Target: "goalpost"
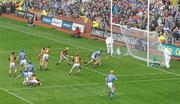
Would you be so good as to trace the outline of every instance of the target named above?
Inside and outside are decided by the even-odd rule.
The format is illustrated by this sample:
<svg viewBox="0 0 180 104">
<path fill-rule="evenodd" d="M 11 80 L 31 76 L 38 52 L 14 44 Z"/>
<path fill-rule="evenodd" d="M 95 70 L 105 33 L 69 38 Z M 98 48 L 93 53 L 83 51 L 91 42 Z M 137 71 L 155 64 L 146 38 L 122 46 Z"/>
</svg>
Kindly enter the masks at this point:
<svg viewBox="0 0 180 104">
<path fill-rule="evenodd" d="M 139 60 L 145 61 L 147 62 L 147 66 L 150 66 L 152 62 L 156 61 L 157 62 L 164 65 L 165 59 L 164 60 L 164 55 L 162 49 L 161 43 L 159 41 L 158 33 L 154 32 L 150 32 L 149 29 L 149 9 L 148 10 L 147 30 L 143 30 L 131 27 L 129 27 L 118 24 L 112 22 L 113 20 L 113 0 L 110 0 L 111 4 L 111 37 L 113 37 L 117 42 L 125 45 L 127 49 L 128 54 L 133 57 Z M 149 7 L 150 1 L 148 0 L 148 4 L 147 8 L 150 8 Z"/>
<path fill-rule="evenodd" d="M 152 62 L 156 60 L 158 63 L 164 65 L 164 53 L 163 53 L 161 44 L 158 39 L 159 39 L 158 34 L 155 32 L 149 32 L 148 34 L 148 31 L 135 28 L 112 23 L 112 36 L 119 45 L 121 47 L 124 43 L 124 46 L 128 49 L 126 50 L 128 54 L 136 59 L 140 60 L 145 61 L 147 62 L 147 66 L 151 65 Z M 148 44 L 149 42 L 149 46 Z M 124 53 L 125 55 L 125 52 Z"/>
</svg>

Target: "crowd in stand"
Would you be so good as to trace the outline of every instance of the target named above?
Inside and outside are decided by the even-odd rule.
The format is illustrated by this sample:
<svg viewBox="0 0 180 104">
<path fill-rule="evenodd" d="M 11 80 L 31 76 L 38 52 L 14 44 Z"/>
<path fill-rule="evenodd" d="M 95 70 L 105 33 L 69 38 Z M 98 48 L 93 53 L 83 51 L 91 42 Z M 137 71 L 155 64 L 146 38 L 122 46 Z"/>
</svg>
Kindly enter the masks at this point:
<svg viewBox="0 0 180 104">
<path fill-rule="evenodd" d="M 28 10 L 46 11 L 49 16 L 65 16 L 73 18 L 80 18 L 82 17 L 92 21 L 96 21 L 101 29 L 106 29 L 104 28 L 110 26 L 110 11 L 111 7 L 110 4 L 110 0 L 25 0 L 25 3 Z M 174 36 L 175 37 L 180 37 L 180 2 L 177 1 L 179 0 L 151 0 L 150 3 L 150 28 L 149 26 L 150 31 L 156 31 L 160 33 L 158 34 L 169 34 Z M 118 24 L 125 25 L 130 27 L 134 27 L 140 29 L 146 30 L 147 29 L 148 8 L 148 0 L 113 0 L 113 22 L 114 22 Z"/>
<path fill-rule="evenodd" d="M 172 37 L 179 38 L 180 36 L 180 2 L 177 1 L 179 0 L 151 0 L 150 3 L 150 14 L 149 12 L 150 18 L 150 22 L 149 27 L 150 31 L 156 31 L 161 35 L 166 35 Z M 114 0 L 113 5 L 113 22 L 117 23 L 118 24 L 124 25 L 141 29 L 145 30 L 147 29 L 148 11 L 148 0 Z"/>
</svg>

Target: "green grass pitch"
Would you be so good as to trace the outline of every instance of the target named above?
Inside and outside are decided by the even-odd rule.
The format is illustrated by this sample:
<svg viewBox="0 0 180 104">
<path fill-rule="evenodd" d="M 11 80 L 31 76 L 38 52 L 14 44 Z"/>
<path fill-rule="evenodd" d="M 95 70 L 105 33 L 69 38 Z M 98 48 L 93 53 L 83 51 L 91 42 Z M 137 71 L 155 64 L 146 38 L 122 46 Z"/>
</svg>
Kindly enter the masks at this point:
<svg viewBox="0 0 180 104">
<path fill-rule="evenodd" d="M 177 61 L 171 61 L 171 70 L 167 70 L 162 68 L 153 68 L 147 67 L 145 62 L 139 61 L 129 56 L 110 57 L 102 62 L 102 66 L 94 68 L 90 65 L 86 66 L 83 65 L 82 70 L 80 76 L 76 76 L 75 69 L 72 76 L 68 76 L 68 72 L 71 67 L 64 62 L 59 65 L 55 65 L 57 61 L 59 51 L 68 46 L 70 50 L 69 54 L 73 55 L 78 51 L 83 60 L 88 60 L 88 56 L 92 50 L 101 49 L 105 50 L 103 56 L 107 56 L 105 55 L 106 49 L 104 42 L 96 40 L 84 39 L 86 38 L 76 39 L 70 38 L 70 35 L 56 31 L 56 30 L 44 28 L 36 26 L 32 28 L 28 28 L 24 23 L 15 21 L 0 17 L 0 104 L 180 104 L 180 63 Z M 42 82 L 42 85 L 38 87 L 24 86 L 22 84 L 22 78 L 16 80 L 12 77 L 8 77 L 8 70 L 9 64 L 7 59 L 10 52 L 15 51 L 17 56 L 20 49 L 23 48 L 28 56 L 32 57 L 31 59 L 37 70 L 38 64 L 38 57 L 37 59 L 38 52 L 33 49 L 39 49 L 46 46 L 50 46 L 51 53 L 49 61 L 49 71 L 42 71 L 36 70 L 36 74 Z M 115 82 L 116 92 L 113 100 L 110 100 L 107 94 L 103 93 L 103 89 L 105 88 L 105 75 L 103 74 L 108 74 L 110 70 L 114 70 L 116 75 L 118 76 L 119 80 Z"/>
</svg>

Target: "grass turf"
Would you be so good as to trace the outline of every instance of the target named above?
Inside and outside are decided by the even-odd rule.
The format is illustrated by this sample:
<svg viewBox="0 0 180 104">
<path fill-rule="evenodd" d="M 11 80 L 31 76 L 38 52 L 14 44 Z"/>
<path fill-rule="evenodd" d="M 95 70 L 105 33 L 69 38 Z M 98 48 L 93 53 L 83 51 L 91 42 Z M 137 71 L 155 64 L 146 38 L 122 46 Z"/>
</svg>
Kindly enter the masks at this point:
<svg viewBox="0 0 180 104">
<path fill-rule="evenodd" d="M 96 40 L 84 39 L 86 38 L 76 39 L 71 38 L 68 34 L 59 32 L 55 30 L 40 27 L 36 26 L 32 28 L 25 27 L 25 23 L 15 21 L 0 17 L 0 83 L 0 99 L 1 97 L 0 104 L 23 104 L 27 103 L 38 104 L 107 104 L 111 103 L 116 104 L 180 104 L 180 94 L 177 92 L 180 92 L 180 66 L 179 62 L 175 61 L 170 62 L 172 65 L 171 70 L 164 71 L 165 69 L 160 69 L 147 67 L 145 62 L 139 61 L 129 56 L 111 57 L 103 61 L 102 66 L 96 68 L 92 68 L 91 65 L 85 66 L 83 65 L 80 77 L 76 76 L 75 71 L 72 76 L 68 76 L 68 72 L 71 67 L 64 62 L 59 65 L 55 65 L 57 61 L 59 51 L 67 47 L 71 48 L 69 54 L 73 55 L 78 51 L 83 60 L 88 60 L 88 56 L 92 50 L 101 49 L 105 50 L 103 55 L 105 58 L 106 54 L 105 55 L 106 48 L 104 42 Z M 8 56 L 11 51 L 16 51 L 16 56 L 22 47 L 28 55 L 37 69 L 38 65 L 38 59 L 37 57 L 38 53 L 36 50 L 46 46 L 50 46 L 51 56 L 49 60 L 49 71 L 42 71 L 37 70 L 36 73 L 40 80 L 42 81 L 43 85 L 39 87 L 35 87 L 25 86 L 22 85 L 22 78 L 16 80 L 12 77 L 8 77 L 8 67 L 9 65 L 7 59 Z M 116 90 L 115 96 L 112 101 L 108 98 L 107 94 L 103 93 L 103 89 L 106 87 L 104 82 L 105 76 L 112 68 L 115 72 L 115 73 L 119 78 L 119 80 L 115 82 Z"/>
</svg>

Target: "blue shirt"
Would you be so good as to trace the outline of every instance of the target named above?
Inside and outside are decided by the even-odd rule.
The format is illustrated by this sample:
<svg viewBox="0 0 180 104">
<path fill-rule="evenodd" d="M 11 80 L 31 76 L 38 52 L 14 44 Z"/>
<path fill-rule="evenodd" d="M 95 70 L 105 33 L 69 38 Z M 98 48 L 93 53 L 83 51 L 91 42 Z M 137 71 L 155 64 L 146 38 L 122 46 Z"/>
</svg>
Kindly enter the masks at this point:
<svg viewBox="0 0 180 104">
<path fill-rule="evenodd" d="M 115 75 L 111 74 L 110 74 L 108 75 L 107 76 L 107 82 L 114 82 L 112 81 L 117 80 L 117 77 Z"/>
<path fill-rule="evenodd" d="M 97 51 L 93 52 L 92 56 L 96 59 L 100 57 L 100 53 L 102 53 L 100 51 Z"/>
<path fill-rule="evenodd" d="M 27 57 L 25 52 L 20 52 L 18 56 L 18 58 L 21 60 L 19 61 L 26 59 L 26 57 Z"/>
<path fill-rule="evenodd" d="M 22 72 L 22 76 L 25 78 L 29 77 L 28 76 L 28 73 L 26 72 Z"/>
<path fill-rule="evenodd" d="M 29 72 L 30 71 L 34 71 L 34 65 L 32 64 L 28 64 L 25 69 L 25 71 Z"/>
</svg>

